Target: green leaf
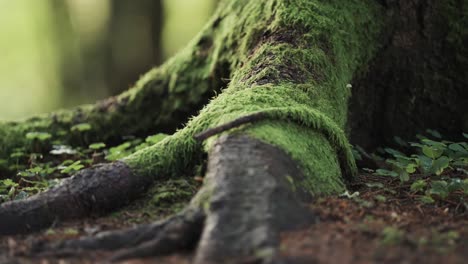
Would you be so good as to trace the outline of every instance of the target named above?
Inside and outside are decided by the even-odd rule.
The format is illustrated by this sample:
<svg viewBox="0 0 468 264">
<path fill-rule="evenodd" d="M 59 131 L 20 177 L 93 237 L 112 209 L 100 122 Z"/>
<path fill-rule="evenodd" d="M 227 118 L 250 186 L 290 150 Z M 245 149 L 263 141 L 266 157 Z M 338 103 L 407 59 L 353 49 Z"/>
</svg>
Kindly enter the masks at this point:
<svg viewBox="0 0 468 264">
<path fill-rule="evenodd" d="M 454 151 L 456 152 L 460 152 L 464 154 L 468 153 L 468 150 L 465 148 L 464 144 L 460 143 L 453 143 L 448 146 L 449 149 Z"/>
<path fill-rule="evenodd" d="M 444 149 L 448 146 L 447 145 L 441 142 L 436 141 L 428 139 L 422 139 L 421 142 L 422 142 L 426 145 L 434 147 L 440 149 Z"/>
<path fill-rule="evenodd" d="M 4 179 L 6 180 L 1 180 L 0 183 L 1 184 L 6 187 L 14 187 L 18 186 L 18 183 L 17 183 L 10 179 Z"/>
<path fill-rule="evenodd" d="M 427 129 L 426 132 L 432 136 L 436 138 L 441 139 L 442 137 L 440 133 L 438 131 L 430 129 Z"/>
<path fill-rule="evenodd" d="M 432 159 L 435 159 L 441 156 L 443 152 L 443 149 L 441 149 L 431 146 L 426 146 L 428 145 L 424 146 L 423 146 L 422 150 L 423 154 Z"/>
<path fill-rule="evenodd" d="M 448 185 L 446 181 L 433 181 L 431 184 L 430 194 L 438 195 L 438 196 L 442 198 L 446 198 L 449 194 Z"/>
<path fill-rule="evenodd" d="M 130 142 L 126 142 L 122 144 L 115 147 L 109 149 L 109 150 L 111 153 L 116 152 L 122 151 L 128 149 L 131 145 L 131 143 Z"/>
<path fill-rule="evenodd" d="M 98 150 L 106 147 L 106 144 L 101 142 L 97 143 L 94 143 L 89 145 L 89 149 L 96 150 Z"/>
<path fill-rule="evenodd" d="M 412 142 L 410 142 L 410 145 L 414 147 L 424 148 L 423 147 L 425 146 L 423 144 Z"/>
<path fill-rule="evenodd" d="M 452 166 L 464 167 L 468 167 L 468 158 L 460 158 L 456 160 L 452 163 Z"/>
<path fill-rule="evenodd" d="M 406 172 L 410 174 L 414 173 L 416 170 L 418 166 L 419 165 L 412 163 L 411 163 L 407 165 L 406 168 Z"/>
<path fill-rule="evenodd" d="M 410 187 L 411 191 L 416 192 L 420 192 L 424 191 L 425 187 L 426 189 L 427 183 L 423 180 L 418 180 L 414 182 L 413 182 Z"/>
<path fill-rule="evenodd" d="M 462 133 L 464 137 L 468 139 L 468 134 L 466 133 Z"/>
<path fill-rule="evenodd" d="M 14 158 L 20 158 L 24 156 L 26 154 L 22 152 L 15 152 L 9 155 L 11 156 L 9 157 Z"/>
<path fill-rule="evenodd" d="M 75 172 L 85 167 L 82 165 L 80 160 L 78 160 L 65 168 L 61 170 L 61 174 L 62 173 L 70 174 Z"/>
<path fill-rule="evenodd" d="M 427 195 L 423 196 L 422 196 L 418 199 L 422 202 L 426 204 L 433 204 L 435 201 L 431 196 Z"/>
<path fill-rule="evenodd" d="M 400 169 L 405 170 L 408 163 L 407 161 L 396 160 L 388 159 L 385 161 L 389 164 L 391 164 Z"/>
<path fill-rule="evenodd" d="M 406 156 L 401 152 L 391 148 L 386 148 L 384 149 L 385 151 L 386 152 L 396 157 L 400 156 L 402 157 Z"/>
<path fill-rule="evenodd" d="M 26 139 L 30 140 L 34 140 L 43 141 L 50 139 L 52 136 L 51 134 L 44 132 L 30 132 L 26 134 Z"/>
<path fill-rule="evenodd" d="M 400 175 L 396 172 L 384 169 L 377 169 L 376 172 L 373 173 L 374 175 L 385 176 L 397 177 Z"/>
<path fill-rule="evenodd" d="M 7 195 L 9 195 L 7 196 L 11 198 L 14 197 L 14 195 L 16 191 L 16 190 L 15 186 L 12 186 L 9 191 Z"/>
<path fill-rule="evenodd" d="M 91 126 L 89 123 L 81 123 L 76 125 L 75 125 L 71 127 L 71 131 L 75 131 L 82 132 L 86 131 L 91 130 L 92 127 Z"/>
<path fill-rule="evenodd" d="M 410 178 L 409 179 L 409 175 L 406 171 L 402 171 L 399 173 L 399 177 L 401 182 L 405 182 L 409 180 Z"/>
<path fill-rule="evenodd" d="M 421 167 L 424 173 L 426 174 L 431 172 L 432 164 L 432 159 L 428 158 L 427 156 L 421 155 L 417 155 L 416 162 L 418 163 L 419 167 Z"/>
<path fill-rule="evenodd" d="M 432 170 L 436 175 L 441 175 L 445 169 L 449 167 L 450 159 L 444 155 L 433 162 L 431 171 Z"/>
</svg>

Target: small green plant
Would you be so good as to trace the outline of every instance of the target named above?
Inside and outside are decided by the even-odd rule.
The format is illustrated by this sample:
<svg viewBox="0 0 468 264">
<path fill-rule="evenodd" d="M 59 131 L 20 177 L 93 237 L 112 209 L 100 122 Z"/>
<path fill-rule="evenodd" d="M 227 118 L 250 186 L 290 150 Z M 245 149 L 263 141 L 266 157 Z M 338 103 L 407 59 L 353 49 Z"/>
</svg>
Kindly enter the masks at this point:
<svg viewBox="0 0 468 264">
<path fill-rule="evenodd" d="M 45 141 L 51 138 L 52 136 L 51 134 L 44 132 L 30 132 L 26 134 L 26 139 L 31 140 Z"/>
<path fill-rule="evenodd" d="M 129 155 L 132 153 L 130 147 L 132 146 L 131 142 L 126 142 L 124 143 L 119 145 L 115 147 L 113 147 L 108 150 L 108 154 L 106 157 L 106 159 L 110 161 L 114 161 L 120 159 Z"/>
<path fill-rule="evenodd" d="M 15 194 L 16 190 L 17 186 L 18 188 L 18 183 L 15 182 L 10 179 L 6 179 L 4 180 L 0 180 L 0 202 L 12 200 Z"/>
<path fill-rule="evenodd" d="M 75 125 L 71 127 L 71 131 L 74 132 L 83 132 L 91 130 L 92 126 L 88 123 L 81 123 L 76 125 Z"/>
<path fill-rule="evenodd" d="M 102 149 L 106 147 L 106 144 L 101 142 L 97 143 L 94 143 L 89 145 L 89 149 L 91 149 L 95 151 Z"/>
<path fill-rule="evenodd" d="M 468 142 L 454 142 L 442 139 L 441 134 L 434 130 L 428 130 L 426 131 L 431 138 L 419 135 L 418 134 L 419 142 L 409 142 L 407 143 L 400 138 L 395 139 L 396 143 L 406 149 L 410 148 L 413 152 L 408 155 L 398 150 L 390 148 L 385 148 L 382 152 L 390 157 L 385 160 L 386 168 L 379 168 L 372 173 L 381 176 L 394 177 L 399 179 L 401 183 L 409 182 L 413 176 L 413 181 L 410 186 L 411 192 L 418 195 L 418 199 L 424 203 L 433 203 L 437 200 L 443 200 L 447 198 L 451 195 L 458 195 L 463 200 L 468 194 Z M 464 138 L 468 138 L 468 134 L 463 134 Z"/>
<path fill-rule="evenodd" d="M 67 166 L 61 170 L 61 173 L 67 174 L 71 174 L 76 172 L 83 168 L 84 168 L 84 166 L 81 161 L 82 160 L 78 160 Z"/>
<path fill-rule="evenodd" d="M 40 132 L 32 132 L 26 135 L 27 139 L 33 144 L 32 153 L 26 148 L 20 148 L 14 149 L 9 158 L 0 160 L 0 173 L 6 173 L 9 179 L 4 181 L 0 181 L 0 203 L 11 200 L 25 198 L 29 196 L 43 191 L 60 182 L 62 178 L 68 177 L 74 174 L 80 170 L 94 164 L 109 161 L 117 160 L 129 155 L 140 149 L 158 143 L 168 135 L 162 134 L 158 134 L 150 136 L 145 139 L 130 137 L 119 145 L 109 148 L 102 142 L 97 142 L 87 145 L 85 144 L 88 134 L 85 132 L 91 129 L 91 125 L 86 123 L 82 123 L 76 125 L 71 128 L 72 136 L 76 136 L 83 146 L 88 146 L 85 148 L 81 147 L 64 145 L 59 139 L 52 140 L 52 135 Z M 64 131 L 60 131 L 62 136 L 70 132 Z M 162 198 L 166 194 L 162 194 Z"/>
<path fill-rule="evenodd" d="M 41 152 L 45 149 L 49 147 L 49 142 L 52 137 L 52 135 L 48 133 L 44 132 L 30 132 L 25 135 L 25 136 L 31 146 L 31 149 L 36 152 Z"/>
</svg>

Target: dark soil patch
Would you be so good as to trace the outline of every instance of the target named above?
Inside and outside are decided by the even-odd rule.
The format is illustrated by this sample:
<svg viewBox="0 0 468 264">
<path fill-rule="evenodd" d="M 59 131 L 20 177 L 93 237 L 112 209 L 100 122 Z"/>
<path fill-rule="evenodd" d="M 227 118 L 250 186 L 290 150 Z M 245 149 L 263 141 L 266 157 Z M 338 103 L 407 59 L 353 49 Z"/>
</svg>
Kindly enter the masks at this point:
<svg viewBox="0 0 468 264">
<path fill-rule="evenodd" d="M 356 197 L 329 197 L 319 199 L 309 206 L 319 215 L 321 220 L 308 228 L 282 234 L 280 253 L 286 263 L 464 263 L 468 256 L 468 218 L 466 210 L 452 199 L 429 205 L 421 202 L 409 191 L 409 187 L 387 177 L 379 177 L 362 174 L 352 190 L 360 193 Z M 161 219 L 172 213 L 172 208 L 151 213 L 142 203 L 137 203 L 114 214 L 104 217 L 64 223 L 45 231 L 29 235 L 0 238 L 0 263 L 54 263 L 94 263 L 102 261 L 110 255 L 106 252 L 84 252 L 67 256 L 28 257 L 24 255 L 35 244 L 90 235 L 102 231 L 122 228 Z M 165 257 L 132 260 L 124 263 L 190 263 L 191 256 L 188 252 Z M 369 187 L 368 183 L 382 182 L 386 188 Z"/>
<path fill-rule="evenodd" d="M 305 263 L 465 263 L 468 256 L 468 216 L 466 212 L 461 212 L 460 206 L 455 202 L 447 200 L 438 204 L 427 205 L 418 201 L 414 195 L 408 192 L 409 187 L 387 177 L 378 177 L 367 175 L 360 175 L 360 183 L 355 186 L 360 195 L 354 198 L 332 197 L 321 199 L 310 206 L 321 216 L 321 221 L 307 229 L 283 234 L 281 248 L 282 255 L 289 259 Z M 369 188 L 365 183 L 379 182 L 384 184 L 386 189 Z"/>
</svg>

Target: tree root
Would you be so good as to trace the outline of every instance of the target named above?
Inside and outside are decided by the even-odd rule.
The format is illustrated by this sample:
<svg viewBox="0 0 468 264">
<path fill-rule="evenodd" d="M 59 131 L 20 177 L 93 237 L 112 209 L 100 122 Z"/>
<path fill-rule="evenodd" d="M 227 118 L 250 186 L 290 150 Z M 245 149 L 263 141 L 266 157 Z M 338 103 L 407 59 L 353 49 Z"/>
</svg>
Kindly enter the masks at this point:
<svg viewBox="0 0 468 264">
<path fill-rule="evenodd" d="M 0 235 L 9 235 L 36 231 L 50 226 L 57 221 L 87 217 L 96 214 L 104 214 L 122 206 L 133 200 L 139 195 L 144 192 L 151 182 L 150 177 L 139 177 L 133 174 L 128 166 L 122 162 L 114 162 L 116 163 L 102 165 L 80 171 L 72 177 L 65 180 L 57 186 L 47 191 L 23 200 L 7 202 L 0 205 Z"/>
<path fill-rule="evenodd" d="M 137 227 L 129 230 L 104 232 L 94 237 L 89 237 L 52 244 L 38 245 L 32 250 L 32 254 L 62 256 L 87 250 L 99 250 L 116 251 L 110 259 L 111 262 L 132 258 L 165 255 L 180 251 L 194 250 L 194 263 L 211 263 L 251 261 L 255 263 L 270 263 L 278 257 L 279 235 L 281 231 L 297 228 L 316 221 L 315 215 L 301 204 L 311 198 L 294 187 L 293 182 L 301 180 L 303 176 L 296 163 L 283 151 L 275 147 L 244 135 L 226 135 L 220 137 L 214 144 L 209 155 L 208 167 L 203 187 L 183 212 L 165 221 Z"/>
<path fill-rule="evenodd" d="M 166 220 L 139 226 L 125 230 L 103 232 L 93 237 L 86 237 L 75 240 L 68 240 L 61 242 L 49 244 L 40 243 L 32 246 L 31 254 L 40 257 L 56 257 L 73 256 L 81 253 L 86 250 L 100 250 L 113 251 L 120 250 L 108 260 L 113 262 L 125 259 L 141 257 L 165 255 L 173 253 L 177 251 L 185 251 L 193 249 L 200 236 L 205 218 L 205 215 L 202 210 L 190 208 Z"/>
</svg>

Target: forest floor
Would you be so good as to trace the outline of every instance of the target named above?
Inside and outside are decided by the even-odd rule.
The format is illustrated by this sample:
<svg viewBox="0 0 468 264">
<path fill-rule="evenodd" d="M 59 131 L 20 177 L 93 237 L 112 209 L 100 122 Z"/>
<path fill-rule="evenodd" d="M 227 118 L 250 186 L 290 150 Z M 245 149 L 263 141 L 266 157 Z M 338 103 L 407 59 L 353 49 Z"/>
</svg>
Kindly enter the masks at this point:
<svg viewBox="0 0 468 264">
<path fill-rule="evenodd" d="M 351 187 L 349 194 L 318 199 L 309 206 L 321 219 L 307 228 L 283 233 L 281 237 L 280 256 L 287 263 L 464 263 L 468 257 L 468 213 L 464 204 L 460 204 L 450 198 L 431 204 L 427 204 L 415 198 L 408 184 L 403 184 L 394 178 L 367 174 L 362 174 Z M 73 222 L 59 223 L 52 228 L 38 233 L 0 238 L 0 263 L 99 263 L 111 255 L 107 252 L 75 252 L 71 255 L 27 257 L 27 253 L 33 245 L 94 234 L 106 230 L 118 229 L 163 218 L 183 207 L 184 202 L 188 201 L 193 191 L 187 183 L 184 196 L 175 197 L 177 206 L 169 206 L 169 202 L 174 202 L 174 197 L 167 197 L 168 189 L 154 188 L 149 197 L 159 197 L 159 203 L 167 203 L 167 208 L 159 206 L 158 212 L 150 209 L 146 200 L 132 205 L 106 217 L 87 219 Z M 190 263 L 192 256 L 189 251 L 164 257 L 129 260 L 123 263 Z M 181 179 L 173 182 L 174 187 L 181 188 Z"/>
</svg>

